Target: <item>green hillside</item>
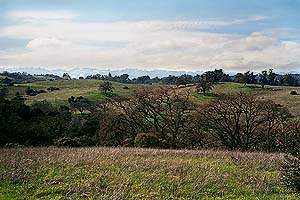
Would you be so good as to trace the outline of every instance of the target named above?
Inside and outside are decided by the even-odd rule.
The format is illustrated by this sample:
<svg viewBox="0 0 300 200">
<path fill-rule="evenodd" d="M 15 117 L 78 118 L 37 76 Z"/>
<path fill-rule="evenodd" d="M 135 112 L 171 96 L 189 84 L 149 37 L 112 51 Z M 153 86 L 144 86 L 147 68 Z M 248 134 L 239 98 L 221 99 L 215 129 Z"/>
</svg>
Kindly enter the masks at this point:
<svg viewBox="0 0 300 200">
<path fill-rule="evenodd" d="M 28 86 L 35 90 L 45 90 L 49 87 L 58 87 L 60 90 L 39 94 L 36 96 L 27 96 L 26 103 L 30 104 L 35 101 L 39 101 L 46 100 L 52 103 L 57 104 L 68 104 L 68 98 L 72 96 L 83 96 L 93 101 L 98 100 L 102 100 L 108 97 L 103 94 L 99 89 L 99 84 L 104 81 L 99 80 L 58 80 L 54 81 L 44 81 L 22 84 L 18 84 L 12 87 L 9 87 L 10 93 L 11 98 L 18 90 L 21 94 L 25 94 L 25 90 Z M 123 97 L 127 97 L 134 93 L 134 91 L 140 89 L 144 87 L 150 87 L 149 85 L 123 84 L 113 82 L 114 91 L 114 95 L 122 96 Z M 126 86 L 130 89 L 124 89 L 123 86 Z"/>
<path fill-rule="evenodd" d="M 36 90 L 45 90 L 50 86 L 59 88 L 61 90 L 39 94 L 36 96 L 28 96 L 26 102 L 27 104 L 31 104 L 32 102 L 46 100 L 57 105 L 66 104 L 69 97 L 74 96 L 83 96 L 88 98 L 93 101 L 102 100 L 108 97 L 99 91 L 99 84 L 104 81 L 98 80 L 57 80 L 55 81 L 43 81 L 23 84 L 19 84 L 9 87 L 9 98 L 12 98 L 16 92 L 20 92 L 21 94 L 25 94 L 25 90 L 28 86 Z M 300 116 L 300 95 L 289 95 L 290 91 L 295 90 L 299 93 L 300 89 L 299 87 L 283 86 L 266 86 L 264 90 L 258 85 L 248 85 L 244 86 L 243 84 L 235 83 L 217 83 L 213 90 L 205 96 L 202 94 L 197 94 L 194 87 L 180 88 L 181 89 L 191 89 L 194 100 L 201 103 L 212 99 L 223 94 L 233 94 L 242 91 L 246 91 L 256 93 L 261 98 L 273 100 L 277 103 L 287 107 L 291 113 L 297 116 Z M 164 85 L 153 85 L 125 84 L 113 82 L 114 94 L 116 96 L 128 97 L 137 91 L 143 88 L 152 88 Z M 123 89 L 125 85 L 130 89 Z"/>
</svg>

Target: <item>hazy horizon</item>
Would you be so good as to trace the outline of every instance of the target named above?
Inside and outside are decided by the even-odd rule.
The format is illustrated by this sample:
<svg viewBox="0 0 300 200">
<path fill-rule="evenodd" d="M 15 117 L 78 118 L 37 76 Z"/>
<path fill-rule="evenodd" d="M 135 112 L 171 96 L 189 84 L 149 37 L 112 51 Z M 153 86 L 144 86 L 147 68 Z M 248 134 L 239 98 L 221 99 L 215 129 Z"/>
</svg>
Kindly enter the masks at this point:
<svg viewBox="0 0 300 200">
<path fill-rule="evenodd" d="M 263 1 L 255 0 L 251 1 L 223 0 L 210 1 L 206 0 L 181 0 L 149 1 L 127 0 L 74 1 L 64 0 L 44 1 L 30 0 L 26 1 L 16 0 L 0 0 L 0 68 L 15 67 L 28 68 L 26 67 L 67 70 L 77 67 L 83 68 L 87 67 L 99 70 L 117 70 L 129 68 L 151 70 L 196 71 L 212 70 L 216 68 L 221 68 L 228 72 L 259 71 L 272 68 L 276 71 L 283 72 L 299 71 L 300 61 L 300 0 L 269 0 Z"/>
</svg>

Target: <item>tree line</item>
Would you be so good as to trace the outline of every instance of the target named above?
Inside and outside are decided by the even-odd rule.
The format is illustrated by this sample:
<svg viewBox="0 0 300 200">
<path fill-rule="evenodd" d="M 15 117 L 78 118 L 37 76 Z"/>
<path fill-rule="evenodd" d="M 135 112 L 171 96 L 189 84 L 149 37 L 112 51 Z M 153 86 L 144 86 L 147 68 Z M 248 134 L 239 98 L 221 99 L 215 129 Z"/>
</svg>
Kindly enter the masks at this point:
<svg viewBox="0 0 300 200">
<path fill-rule="evenodd" d="M 117 82 L 131 84 L 146 84 L 159 83 L 173 85 L 180 85 L 187 86 L 196 82 L 201 77 L 205 76 L 206 80 L 213 83 L 222 82 L 234 82 L 246 84 L 259 84 L 264 88 L 265 85 L 276 85 L 295 86 L 299 86 L 300 82 L 300 75 L 288 73 L 289 74 L 279 74 L 274 72 L 274 70 L 270 69 L 267 71 L 265 70 L 258 74 L 248 71 L 244 73 L 238 73 L 234 75 L 230 75 L 225 73 L 222 69 L 216 69 L 213 71 L 208 71 L 204 72 L 201 76 L 197 75 L 193 76 L 189 74 L 184 74 L 180 76 L 168 75 L 170 76 L 159 78 L 160 77 L 151 78 L 148 76 L 143 76 L 131 79 L 130 79 L 128 74 L 123 74 L 119 76 L 112 76 L 110 72 L 108 75 L 103 75 L 99 74 L 86 76 L 86 79 L 93 79 Z"/>
<path fill-rule="evenodd" d="M 276 73 L 271 69 L 262 71 L 261 73 L 256 74 L 253 72 L 248 71 L 244 73 L 237 73 L 233 75 L 226 74 L 222 69 L 216 69 L 212 71 L 207 71 L 202 74 L 202 76 L 205 76 L 207 80 L 214 83 L 221 82 L 234 82 L 246 84 L 260 84 L 264 88 L 265 85 L 277 85 L 296 86 L 300 86 L 300 74 L 293 74 L 289 73 L 285 74 L 280 74 Z M 169 75 L 169 76 L 159 78 L 159 77 L 150 78 L 150 77 L 146 75 L 131 79 L 130 79 L 128 74 L 125 74 L 113 76 L 110 72 L 108 75 L 94 74 L 96 75 L 88 75 L 85 79 L 93 79 L 118 82 L 129 84 L 150 84 L 157 83 L 175 85 L 181 85 L 186 86 L 194 83 L 198 79 L 200 75 L 193 76 L 189 74 L 184 74 L 180 76 Z M 7 77 L 1 81 L 2 84 L 11 85 L 15 83 L 20 83 L 28 81 L 58 80 L 61 79 L 70 80 L 71 78 L 66 72 L 62 77 L 51 74 L 37 74 L 31 75 L 24 72 L 23 73 L 15 72 L 12 73 L 8 72 L 4 72 L 0 74 L 1 75 Z M 84 77 L 79 77 L 79 79 L 84 79 Z"/>
</svg>

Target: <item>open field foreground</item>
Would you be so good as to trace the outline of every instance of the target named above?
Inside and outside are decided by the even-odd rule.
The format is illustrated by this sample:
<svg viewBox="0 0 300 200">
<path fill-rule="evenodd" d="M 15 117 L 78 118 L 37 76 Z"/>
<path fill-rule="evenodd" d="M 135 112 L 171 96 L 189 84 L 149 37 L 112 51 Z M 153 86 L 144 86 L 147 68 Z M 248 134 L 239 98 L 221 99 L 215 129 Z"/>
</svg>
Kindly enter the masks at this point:
<svg viewBox="0 0 300 200">
<path fill-rule="evenodd" d="M 0 199 L 299 199 L 296 195 L 288 191 L 281 185 L 278 170 L 280 163 L 283 158 L 283 154 L 250 153 L 204 150 L 169 150 L 126 148 L 17 148 L 15 149 L 0 149 Z"/>
</svg>

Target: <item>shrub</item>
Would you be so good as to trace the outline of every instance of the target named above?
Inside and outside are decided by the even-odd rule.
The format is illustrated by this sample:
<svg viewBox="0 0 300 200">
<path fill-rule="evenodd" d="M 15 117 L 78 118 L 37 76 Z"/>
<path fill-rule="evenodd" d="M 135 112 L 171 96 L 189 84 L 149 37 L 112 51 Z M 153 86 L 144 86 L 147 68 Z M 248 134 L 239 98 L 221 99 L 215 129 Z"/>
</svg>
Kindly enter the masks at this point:
<svg viewBox="0 0 300 200">
<path fill-rule="evenodd" d="M 47 91 L 45 90 L 35 90 L 29 87 L 27 87 L 27 89 L 25 91 L 26 94 L 30 96 L 35 96 L 41 93 L 47 93 Z"/>
<path fill-rule="evenodd" d="M 136 146 L 141 147 L 147 147 L 145 148 L 154 147 L 158 147 L 159 145 L 159 141 L 158 137 L 152 134 L 146 133 L 140 133 L 136 135 L 134 142 Z"/>
<path fill-rule="evenodd" d="M 131 138 L 126 138 L 123 143 L 123 146 L 126 147 L 134 147 L 134 140 Z"/>
<path fill-rule="evenodd" d="M 129 89 L 129 87 L 128 86 L 124 86 L 123 89 Z"/>
<path fill-rule="evenodd" d="M 4 148 L 20 148 L 24 147 L 24 146 L 17 143 L 6 143 L 4 146 Z"/>
<path fill-rule="evenodd" d="M 283 127 L 281 128 L 281 132 L 278 133 L 278 140 L 279 150 L 291 154 L 290 156 L 286 156 L 281 166 L 281 178 L 284 185 L 285 185 L 293 191 L 296 192 L 300 193 L 300 121 L 298 120 L 292 120 L 283 124 Z"/>
<path fill-rule="evenodd" d="M 59 88 L 55 87 L 51 87 L 53 86 L 47 88 L 48 91 L 52 91 L 59 90 Z"/>
<path fill-rule="evenodd" d="M 292 90 L 290 93 L 290 95 L 300 95 L 296 92 L 298 91 Z"/>
<path fill-rule="evenodd" d="M 43 93 L 47 93 L 47 91 L 45 90 L 38 90 L 38 92 L 37 90 L 38 94 Z"/>
<path fill-rule="evenodd" d="M 279 151 L 291 154 L 292 155 L 298 157 L 300 157 L 300 120 L 291 120 L 284 122 L 281 127 L 277 130 L 277 143 L 279 150 Z"/>
<path fill-rule="evenodd" d="M 290 189 L 294 192 L 300 193 L 300 159 L 292 156 L 286 156 L 281 166 L 281 179 L 284 185 Z"/>
<path fill-rule="evenodd" d="M 75 138 L 67 137 L 63 137 L 58 139 L 54 144 L 60 147 L 73 147 L 90 146 L 95 146 L 96 144 L 95 139 L 92 137 L 84 136 L 80 136 L 78 137 L 73 137 Z"/>
<path fill-rule="evenodd" d="M 37 91 L 32 89 L 33 88 L 27 87 L 25 91 L 26 95 L 33 96 L 35 96 L 39 93 Z"/>
</svg>

